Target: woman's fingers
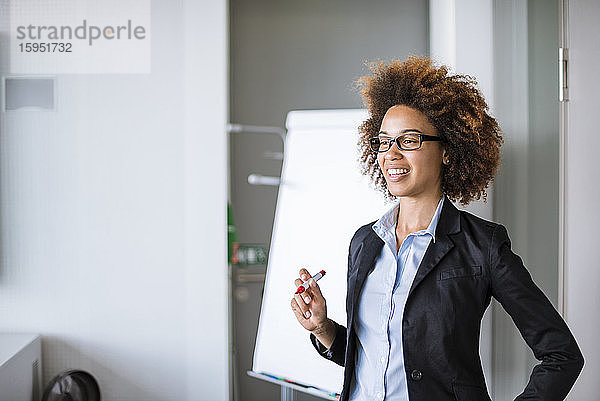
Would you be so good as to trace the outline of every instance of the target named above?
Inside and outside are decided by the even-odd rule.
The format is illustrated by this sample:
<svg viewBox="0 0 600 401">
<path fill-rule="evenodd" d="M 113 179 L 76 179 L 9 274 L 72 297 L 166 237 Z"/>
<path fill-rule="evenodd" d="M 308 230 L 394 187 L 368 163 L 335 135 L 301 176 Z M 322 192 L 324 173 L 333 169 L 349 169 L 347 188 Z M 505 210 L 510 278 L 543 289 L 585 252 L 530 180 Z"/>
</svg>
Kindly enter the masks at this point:
<svg viewBox="0 0 600 401">
<path fill-rule="evenodd" d="M 299 286 L 304 282 L 305 282 L 311 278 L 312 277 L 310 273 L 309 273 L 307 269 L 302 268 L 299 272 L 299 279 L 298 279 L 294 282 L 298 284 L 295 286 Z"/>
<path fill-rule="evenodd" d="M 294 282 L 296 288 L 308 280 L 308 285 L 304 291 L 299 294 L 295 294 L 295 298 L 299 305 L 308 305 L 314 300 L 316 295 L 319 299 L 323 299 L 320 289 L 315 280 L 311 279 L 310 273 L 305 269 L 301 269 L 299 273 L 301 277 L 296 279 Z M 303 310 L 304 314 L 307 310 Z"/>
<path fill-rule="evenodd" d="M 309 305 L 310 303 L 313 299 L 313 295 L 309 288 L 300 294 L 298 294 L 302 299 L 306 305 Z"/>
<path fill-rule="evenodd" d="M 297 319 L 306 330 L 312 330 L 319 325 L 322 320 L 326 318 L 326 310 L 325 301 L 316 282 L 312 279 L 309 271 L 305 269 L 300 269 L 299 274 L 299 278 L 295 279 L 294 284 L 295 288 L 308 281 L 308 284 L 303 292 L 295 294 L 291 300 L 291 306 Z"/>
<path fill-rule="evenodd" d="M 305 319 L 309 319 L 311 316 L 310 308 L 308 302 L 307 304 L 304 298 L 305 297 L 304 293 L 300 294 L 296 294 L 294 295 L 294 299 L 298 305 L 301 312 Z"/>
<path fill-rule="evenodd" d="M 299 270 L 299 277 L 303 279 L 303 280 L 307 280 L 309 278 L 313 276 L 308 272 L 308 270 L 307 269 L 303 268 Z"/>
<path fill-rule="evenodd" d="M 303 312 L 296 299 L 292 297 L 291 302 L 291 307 L 297 319 L 305 328 L 310 329 L 310 327 L 306 327 L 306 322 L 307 324 L 308 319 L 305 314 L 305 312 Z"/>
<path fill-rule="evenodd" d="M 316 281 L 315 280 L 311 280 L 309 284 L 309 288 L 308 290 L 313 294 L 315 298 L 323 299 L 323 296 L 320 290 L 320 288 Z"/>
<path fill-rule="evenodd" d="M 300 277 L 300 278 L 295 279 L 294 284 L 295 287 L 297 288 L 305 282 L 310 279 L 311 276 L 309 272 L 305 269 L 300 269 L 299 273 Z M 309 289 L 308 286 L 305 290 L 306 293 Z"/>
</svg>

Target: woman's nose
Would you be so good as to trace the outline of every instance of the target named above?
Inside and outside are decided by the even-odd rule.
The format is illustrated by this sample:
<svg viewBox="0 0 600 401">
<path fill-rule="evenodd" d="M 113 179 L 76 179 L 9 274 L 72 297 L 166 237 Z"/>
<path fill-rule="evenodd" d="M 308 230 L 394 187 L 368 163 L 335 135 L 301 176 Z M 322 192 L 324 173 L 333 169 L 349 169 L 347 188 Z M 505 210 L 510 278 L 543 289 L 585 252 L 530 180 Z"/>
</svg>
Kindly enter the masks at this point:
<svg viewBox="0 0 600 401">
<path fill-rule="evenodd" d="M 402 158 L 404 157 L 403 153 L 400 150 L 395 142 L 394 142 L 388 151 L 384 153 L 384 158 L 388 160 L 392 160 Z"/>
</svg>

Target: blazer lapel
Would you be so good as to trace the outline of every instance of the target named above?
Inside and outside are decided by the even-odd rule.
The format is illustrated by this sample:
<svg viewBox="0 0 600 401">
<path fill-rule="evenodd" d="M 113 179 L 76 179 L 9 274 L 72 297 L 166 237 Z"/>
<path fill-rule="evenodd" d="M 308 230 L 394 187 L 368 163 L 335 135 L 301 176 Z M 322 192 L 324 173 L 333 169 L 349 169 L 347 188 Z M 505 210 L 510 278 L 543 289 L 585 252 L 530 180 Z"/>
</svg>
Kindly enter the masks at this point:
<svg viewBox="0 0 600 401">
<path fill-rule="evenodd" d="M 409 293 L 409 298 L 413 290 L 454 246 L 454 244 L 449 235 L 460 231 L 460 214 L 457 208 L 450 202 L 448 198 L 445 198 L 441 213 L 436 229 L 436 242 L 431 241 L 421 262 L 411 286 Z M 371 229 L 363 241 L 361 249 L 355 263 L 356 267 L 349 278 L 348 287 L 348 298 L 349 306 L 348 325 L 350 326 L 353 322 L 355 306 L 367 276 L 374 266 L 376 258 L 380 253 L 384 243 L 382 239 Z"/>
<path fill-rule="evenodd" d="M 452 204 L 448 198 L 445 198 L 440 217 L 436 229 L 436 242 L 431 241 L 423 257 L 411 286 L 408 297 L 409 297 L 418 285 L 427 275 L 454 246 L 454 244 L 449 235 L 460 231 L 460 214 L 457 208 Z"/>
<path fill-rule="evenodd" d="M 349 322 L 349 327 L 353 321 L 355 306 L 367 276 L 374 266 L 376 258 L 380 253 L 384 243 L 382 239 L 371 229 L 363 241 L 363 246 L 357 258 L 355 271 L 350 277 L 348 282 L 349 288 L 348 294 L 350 303 L 349 304 L 349 313 L 348 320 Z"/>
</svg>

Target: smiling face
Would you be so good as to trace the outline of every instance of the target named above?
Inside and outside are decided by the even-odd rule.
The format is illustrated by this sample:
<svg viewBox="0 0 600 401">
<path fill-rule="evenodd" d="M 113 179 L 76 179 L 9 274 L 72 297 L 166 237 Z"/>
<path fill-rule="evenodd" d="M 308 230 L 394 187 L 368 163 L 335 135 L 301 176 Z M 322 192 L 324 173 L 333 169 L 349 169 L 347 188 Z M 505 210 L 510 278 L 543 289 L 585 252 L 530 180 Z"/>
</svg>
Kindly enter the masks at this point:
<svg viewBox="0 0 600 401">
<path fill-rule="evenodd" d="M 423 198 L 436 197 L 441 196 L 441 174 L 442 162 L 445 152 L 441 142 L 431 141 L 423 141 L 420 149 L 408 151 L 399 149 L 395 143 L 387 152 L 378 153 L 377 158 L 379 166 L 383 172 L 389 190 L 392 195 L 400 197 Z M 426 135 L 439 136 L 436 130 L 424 114 L 419 111 L 404 105 L 397 105 L 390 108 L 386 113 L 382 121 L 379 137 L 393 139 L 402 134 L 415 130 Z"/>
</svg>

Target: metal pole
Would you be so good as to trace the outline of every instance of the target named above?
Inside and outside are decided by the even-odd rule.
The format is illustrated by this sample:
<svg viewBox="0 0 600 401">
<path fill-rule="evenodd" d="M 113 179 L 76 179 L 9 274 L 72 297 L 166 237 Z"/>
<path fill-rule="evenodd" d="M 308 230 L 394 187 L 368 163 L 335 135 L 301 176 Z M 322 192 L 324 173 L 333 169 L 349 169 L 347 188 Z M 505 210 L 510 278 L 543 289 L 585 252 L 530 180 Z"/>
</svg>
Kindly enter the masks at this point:
<svg viewBox="0 0 600 401">
<path fill-rule="evenodd" d="M 237 124 L 228 124 L 226 128 L 228 133 L 243 133 L 241 132 L 249 133 L 272 134 L 276 134 L 280 136 L 285 144 L 286 130 L 279 127 L 265 126 L 260 126 Z"/>
<path fill-rule="evenodd" d="M 292 388 L 285 386 L 281 386 L 281 401 L 294 401 L 294 391 Z"/>
</svg>

